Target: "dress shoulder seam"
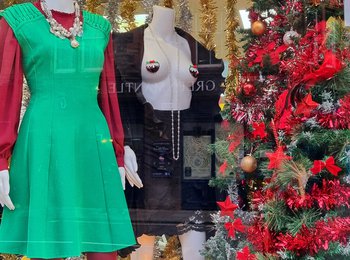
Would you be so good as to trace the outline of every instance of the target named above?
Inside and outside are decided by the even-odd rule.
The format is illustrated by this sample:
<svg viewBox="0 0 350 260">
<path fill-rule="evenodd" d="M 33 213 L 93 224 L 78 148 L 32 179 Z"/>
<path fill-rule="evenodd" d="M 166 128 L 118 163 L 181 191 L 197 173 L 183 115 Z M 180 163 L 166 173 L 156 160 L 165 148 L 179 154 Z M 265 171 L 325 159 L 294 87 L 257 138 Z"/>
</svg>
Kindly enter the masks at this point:
<svg viewBox="0 0 350 260">
<path fill-rule="evenodd" d="M 88 23 L 90 25 L 106 34 L 108 37 L 111 31 L 111 25 L 109 21 L 107 19 L 100 15 L 94 14 L 90 12 L 84 10 L 83 12 L 84 14 L 84 22 Z"/>
<path fill-rule="evenodd" d="M 4 10 L 0 15 L 4 18 L 14 31 L 18 30 L 23 24 L 29 21 L 35 20 L 39 18 L 40 16 L 40 12 L 36 9 L 32 3 L 24 3 L 20 4 L 17 4 L 9 7 Z"/>
</svg>

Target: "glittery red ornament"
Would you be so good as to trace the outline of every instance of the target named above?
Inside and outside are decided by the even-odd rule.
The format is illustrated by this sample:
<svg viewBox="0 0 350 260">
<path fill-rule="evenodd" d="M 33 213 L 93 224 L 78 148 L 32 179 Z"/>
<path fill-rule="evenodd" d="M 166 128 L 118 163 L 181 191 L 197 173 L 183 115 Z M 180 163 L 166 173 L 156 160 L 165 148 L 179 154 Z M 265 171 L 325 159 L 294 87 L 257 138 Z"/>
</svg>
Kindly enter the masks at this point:
<svg viewBox="0 0 350 260">
<path fill-rule="evenodd" d="M 255 94 L 256 93 L 256 89 L 254 85 L 250 83 L 246 83 L 243 87 L 243 94 L 246 96 L 251 96 Z"/>
<path fill-rule="evenodd" d="M 258 20 L 254 22 L 253 22 L 251 26 L 252 33 L 257 36 L 260 36 L 264 34 L 266 30 L 266 24 L 263 22 L 259 20 Z"/>
</svg>

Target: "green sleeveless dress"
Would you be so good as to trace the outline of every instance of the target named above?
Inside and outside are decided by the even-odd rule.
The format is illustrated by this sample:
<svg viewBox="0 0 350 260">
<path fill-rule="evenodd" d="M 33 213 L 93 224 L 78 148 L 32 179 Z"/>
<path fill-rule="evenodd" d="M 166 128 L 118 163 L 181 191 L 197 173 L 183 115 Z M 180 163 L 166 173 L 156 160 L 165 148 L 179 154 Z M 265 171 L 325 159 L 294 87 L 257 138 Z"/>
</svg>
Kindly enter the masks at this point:
<svg viewBox="0 0 350 260">
<path fill-rule="evenodd" d="M 136 244 L 121 183 L 116 159 L 107 122 L 99 107 L 97 98 L 99 81 L 104 61 L 104 51 L 108 43 L 111 28 L 109 22 L 102 17 L 88 12 L 83 12 L 83 36 L 77 38 L 81 46 L 76 49 L 72 48 L 68 39 L 62 40 L 51 34 L 48 22 L 42 13 L 31 3 L 25 3 L 8 8 L 1 15 L 11 27 L 21 47 L 22 53 L 22 64 L 31 94 L 31 99 L 21 125 L 11 160 L 10 169 L 10 196 L 16 208 L 14 211 L 4 210 L 0 228 L 0 252 L 20 254 L 35 258 L 51 258 L 77 256 L 82 252 L 111 252 Z"/>
</svg>

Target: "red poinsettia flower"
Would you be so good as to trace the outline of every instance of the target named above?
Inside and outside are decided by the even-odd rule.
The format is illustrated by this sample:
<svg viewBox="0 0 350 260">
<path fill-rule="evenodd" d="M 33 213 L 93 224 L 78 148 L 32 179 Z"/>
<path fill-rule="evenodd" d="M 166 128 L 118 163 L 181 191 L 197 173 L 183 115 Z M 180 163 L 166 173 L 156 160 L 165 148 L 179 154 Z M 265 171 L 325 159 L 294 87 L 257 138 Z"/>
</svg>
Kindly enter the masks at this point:
<svg viewBox="0 0 350 260">
<path fill-rule="evenodd" d="M 280 62 L 280 54 L 285 51 L 289 47 L 285 45 L 282 45 L 276 48 L 276 43 L 274 42 L 270 42 L 268 45 L 263 47 L 256 50 L 256 57 L 253 63 L 260 63 L 262 66 L 263 59 L 266 55 L 270 56 L 270 60 L 272 65 L 275 65 Z"/>
</svg>

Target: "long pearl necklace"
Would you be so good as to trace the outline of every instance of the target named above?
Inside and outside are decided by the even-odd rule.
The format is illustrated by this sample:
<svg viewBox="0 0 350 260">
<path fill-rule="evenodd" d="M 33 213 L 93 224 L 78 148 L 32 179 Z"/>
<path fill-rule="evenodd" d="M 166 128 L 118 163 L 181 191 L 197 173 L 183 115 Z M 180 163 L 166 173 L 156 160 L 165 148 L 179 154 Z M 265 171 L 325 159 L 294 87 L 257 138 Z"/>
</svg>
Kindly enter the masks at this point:
<svg viewBox="0 0 350 260">
<path fill-rule="evenodd" d="M 176 144 L 177 142 L 176 152 L 175 149 L 175 128 L 174 109 L 171 109 L 171 131 L 172 137 L 171 135 L 172 141 L 172 150 L 173 158 L 176 162 L 180 157 L 180 120 L 181 122 L 180 110 L 177 110 L 177 139 Z M 167 61 L 169 68 L 171 67 L 171 63 L 166 53 L 163 49 L 157 38 L 154 33 L 151 27 L 151 25 L 148 26 L 148 27 L 159 48 L 165 57 Z M 179 75 L 180 59 L 179 53 L 178 38 L 176 37 L 177 58 L 177 76 Z M 171 98 L 171 100 L 173 100 L 173 96 L 174 86 L 173 81 L 171 75 L 170 77 Z"/>
<path fill-rule="evenodd" d="M 75 17 L 73 25 L 69 30 L 67 30 L 59 23 L 54 19 L 51 10 L 49 9 L 45 0 L 41 0 L 40 2 L 42 10 L 43 10 L 47 18 L 46 20 L 47 20 L 50 25 L 50 32 L 56 36 L 62 39 L 68 38 L 70 41 L 72 47 L 75 48 L 79 47 L 79 43 L 76 39 L 77 36 L 81 37 L 83 33 L 83 30 L 82 23 L 80 20 L 80 9 L 79 5 L 77 1 L 73 1 L 74 8 L 75 12 Z"/>
</svg>

